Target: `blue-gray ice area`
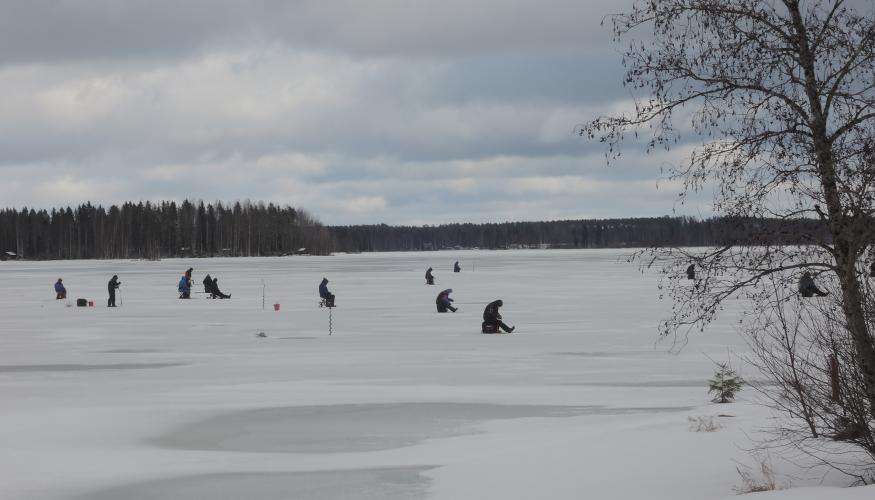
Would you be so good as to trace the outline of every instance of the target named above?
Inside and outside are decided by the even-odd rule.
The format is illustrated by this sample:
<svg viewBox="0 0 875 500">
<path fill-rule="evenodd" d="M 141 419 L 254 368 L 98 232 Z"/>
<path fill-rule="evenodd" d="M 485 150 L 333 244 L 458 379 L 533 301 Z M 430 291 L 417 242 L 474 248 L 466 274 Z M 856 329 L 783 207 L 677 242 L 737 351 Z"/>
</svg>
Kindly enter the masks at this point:
<svg viewBox="0 0 875 500">
<path fill-rule="evenodd" d="M 378 468 L 367 469 L 277 473 L 235 473 L 200 475 L 163 479 L 120 486 L 79 496 L 74 500 L 327 500 L 419 500 L 427 497 L 428 479 L 421 474 L 426 468 Z"/>
<path fill-rule="evenodd" d="M 427 439 L 450 437 L 476 432 L 476 425 L 485 421 L 535 417 L 563 417 L 585 415 L 623 414 L 643 412 L 681 411 L 685 408 L 609 408 L 598 406 L 558 406 L 512 405 L 419 402 L 391 404 L 354 404 L 272 408 L 229 413 L 186 424 L 151 441 L 153 445 L 180 449 L 290 453 L 333 453 L 377 451 L 413 445 Z"/>
</svg>

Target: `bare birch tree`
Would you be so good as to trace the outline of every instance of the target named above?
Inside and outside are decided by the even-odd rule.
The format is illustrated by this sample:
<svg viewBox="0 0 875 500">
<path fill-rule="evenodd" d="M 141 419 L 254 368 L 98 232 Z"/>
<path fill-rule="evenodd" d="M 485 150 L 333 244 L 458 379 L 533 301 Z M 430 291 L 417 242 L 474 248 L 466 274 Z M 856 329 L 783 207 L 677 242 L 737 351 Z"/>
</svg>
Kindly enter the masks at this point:
<svg viewBox="0 0 875 500">
<path fill-rule="evenodd" d="M 702 329 L 714 319 L 727 299 L 740 296 L 759 308 L 775 302 L 774 282 L 791 291 L 803 270 L 810 271 L 833 292 L 833 305 L 840 311 L 843 337 L 852 349 L 846 362 L 853 376 L 844 377 L 862 397 L 865 407 L 849 426 L 865 426 L 871 435 L 875 418 L 875 345 L 872 313 L 866 309 L 866 259 L 872 257 L 875 184 L 875 15 L 872 3 L 837 0 L 638 0 L 628 13 L 612 16 L 615 39 L 624 44 L 625 85 L 644 97 L 631 104 L 628 113 L 600 118 L 583 127 L 580 134 L 607 143 L 609 161 L 619 155 L 619 147 L 627 135 L 645 136 L 649 150 L 693 141 L 696 149 L 668 174 L 683 184 L 683 195 L 713 188 L 716 213 L 736 217 L 776 217 L 790 221 L 803 218 L 818 219 L 828 228 L 826 235 L 809 234 L 807 246 L 770 245 L 762 233 L 753 229 L 746 237 L 700 253 L 676 249 L 654 249 L 646 262 L 661 267 L 665 291 L 673 300 L 672 314 L 662 325 L 661 335 L 685 335 L 692 329 Z M 682 273 L 693 262 L 699 276 L 690 285 Z M 875 458 L 875 447 L 867 451 Z"/>
</svg>

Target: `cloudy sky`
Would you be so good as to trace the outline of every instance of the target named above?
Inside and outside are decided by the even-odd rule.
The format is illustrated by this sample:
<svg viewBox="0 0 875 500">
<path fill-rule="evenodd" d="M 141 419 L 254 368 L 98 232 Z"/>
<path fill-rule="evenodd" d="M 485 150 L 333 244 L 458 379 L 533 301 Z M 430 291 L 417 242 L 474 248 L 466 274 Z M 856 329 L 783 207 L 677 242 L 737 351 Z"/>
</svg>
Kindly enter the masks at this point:
<svg viewBox="0 0 875 500">
<path fill-rule="evenodd" d="M 620 55 L 603 17 L 626 6 L 621 0 L 0 0 L 0 206 L 49 208 L 89 201 L 105 205 L 129 200 L 202 199 L 206 201 L 263 200 L 305 208 L 327 224 L 374 223 L 405 224 L 650 216 L 678 213 L 704 215 L 702 206 L 675 207 L 677 187 L 659 181 L 661 164 L 675 163 L 682 151 L 646 156 L 630 144 L 621 161 L 606 167 L 602 147 L 573 135 L 574 125 L 628 105 L 631 95 L 621 85 Z"/>
</svg>

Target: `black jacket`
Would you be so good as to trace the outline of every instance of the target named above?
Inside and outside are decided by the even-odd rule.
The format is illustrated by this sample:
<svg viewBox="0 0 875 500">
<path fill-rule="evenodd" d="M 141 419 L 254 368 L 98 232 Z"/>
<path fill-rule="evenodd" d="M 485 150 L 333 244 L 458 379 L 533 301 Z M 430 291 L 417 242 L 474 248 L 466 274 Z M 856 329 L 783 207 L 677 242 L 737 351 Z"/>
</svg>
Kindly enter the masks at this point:
<svg viewBox="0 0 875 500">
<path fill-rule="evenodd" d="M 483 315 L 483 320 L 486 322 L 492 323 L 496 322 L 502 318 L 498 310 L 503 304 L 502 300 L 497 300 L 488 304 L 485 309 Z"/>
</svg>

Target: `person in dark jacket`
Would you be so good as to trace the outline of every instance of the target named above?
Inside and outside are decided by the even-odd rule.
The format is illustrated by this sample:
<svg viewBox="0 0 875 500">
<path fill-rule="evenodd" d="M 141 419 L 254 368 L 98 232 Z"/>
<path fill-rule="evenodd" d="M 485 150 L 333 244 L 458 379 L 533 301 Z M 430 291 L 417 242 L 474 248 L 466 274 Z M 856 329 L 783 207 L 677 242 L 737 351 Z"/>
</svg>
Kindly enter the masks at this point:
<svg viewBox="0 0 875 500">
<path fill-rule="evenodd" d="M 828 292 L 823 291 L 818 288 L 810 272 L 805 272 L 800 279 L 798 287 L 800 294 L 804 297 L 811 297 L 815 295 L 822 297 L 828 295 Z"/>
<path fill-rule="evenodd" d="M 426 272 L 425 275 L 426 283 L 429 285 L 434 285 L 434 277 L 432 273 L 432 269 L 433 268 L 429 267 Z"/>
<path fill-rule="evenodd" d="M 56 300 L 62 299 L 66 299 L 67 292 L 60 277 L 54 285 L 54 289 L 56 292 Z"/>
<path fill-rule="evenodd" d="M 211 285 L 211 297 L 215 299 L 215 298 L 224 299 L 228 299 L 232 298 L 230 294 L 224 294 L 220 289 L 218 285 L 218 279 L 213 277 Z"/>
<path fill-rule="evenodd" d="M 335 295 L 330 292 L 327 287 L 328 282 L 327 278 L 323 278 L 323 279 L 319 286 L 319 295 L 325 302 L 325 307 L 335 307 Z"/>
<path fill-rule="evenodd" d="M 180 279 L 178 285 L 179 299 L 190 299 L 191 283 L 189 277 L 183 274 Z"/>
<path fill-rule="evenodd" d="M 116 295 L 115 291 L 120 287 L 121 283 L 118 279 L 118 275 L 113 275 L 108 284 L 108 298 L 107 307 L 116 307 Z"/>
<path fill-rule="evenodd" d="M 186 270 L 185 274 L 184 274 L 188 282 L 188 286 L 189 290 L 190 290 L 193 284 L 192 277 L 193 271 L 193 267 L 192 269 L 191 267 Z"/>
<path fill-rule="evenodd" d="M 695 278 L 695 264 L 690 264 L 686 269 L 686 271 L 687 279 L 692 280 L 696 279 Z"/>
<path fill-rule="evenodd" d="M 515 326 L 508 327 L 502 320 L 502 317 L 499 312 L 499 308 L 503 305 L 503 301 L 499 299 L 488 304 L 484 310 L 483 316 L 482 333 L 499 333 L 499 328 L 509 333 L 514 332 Z"/>
<path fill-rule="evenodd" d="M 456 261 L 454 265 L 453 272 L 457 273 L 461 271 L 461 269 L 460 265 L 458 261 Z"/>
<path fill-rule="evenodd" d="M 448 310 L 455 312 L 457 311 L 457 308 L 452 305 L 453 299 L 448 296 L 454 290 L 450 289 L 446 289 L 439 293 L 436 299 L 437 312 L 444 313 Z"/>
<path fill-rule="evenodd" d="M 204 293 L 208 294 L 211 298 L 215 298 L 213 290 L 213 279 L 208 273 L 202 282 L 204 287 Z"/>
</svg>

